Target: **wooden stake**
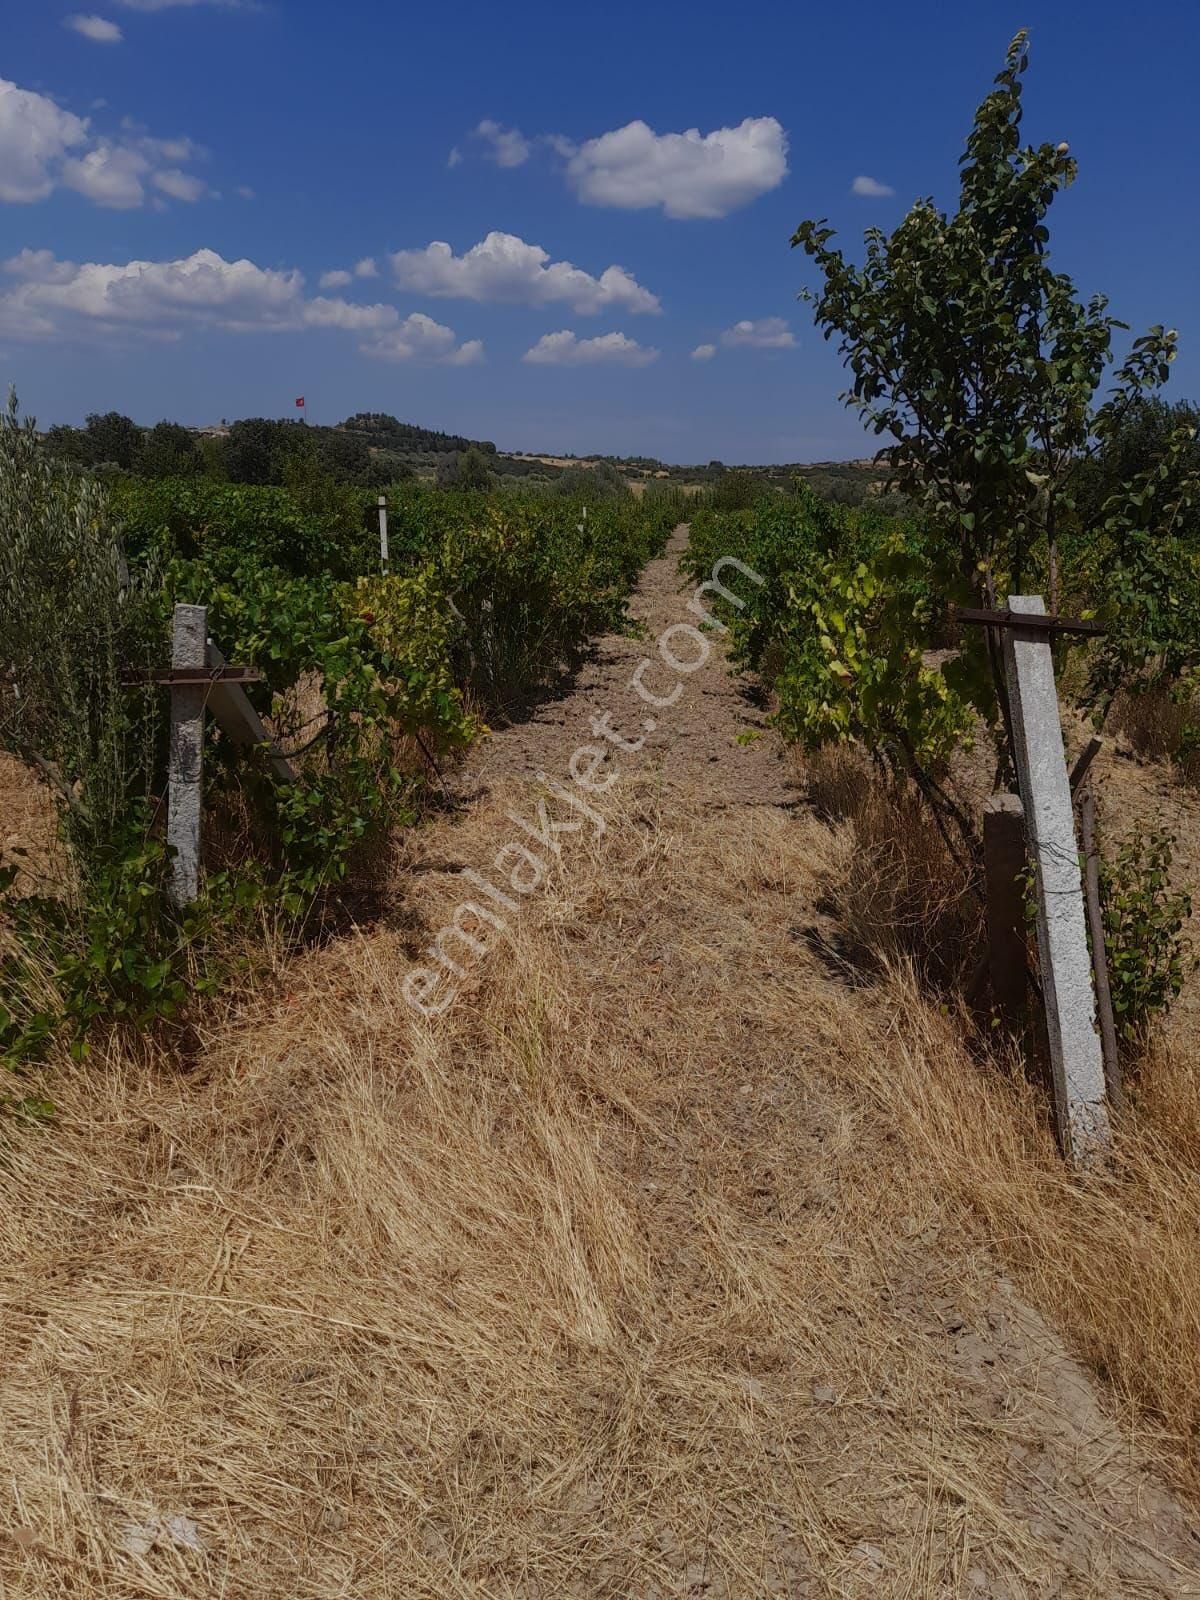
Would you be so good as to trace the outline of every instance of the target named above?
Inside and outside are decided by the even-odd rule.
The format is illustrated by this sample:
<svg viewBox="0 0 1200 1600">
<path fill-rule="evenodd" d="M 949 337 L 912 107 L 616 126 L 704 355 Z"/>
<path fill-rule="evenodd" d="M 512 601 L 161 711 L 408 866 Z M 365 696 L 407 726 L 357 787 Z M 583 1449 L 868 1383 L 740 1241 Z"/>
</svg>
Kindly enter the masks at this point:
<svg viewBox="0 0 1200 1600">
<path fill-rule="evenodd" d="M 1120 1063 L 1107 960 L 1100 886 L 1100 859 L 1096 833 L 1096 804 L 1093 786 L 1089 781 L 1084 788 L 1080 803 L 1080 815 L 1085 868 L 1084 875 L 1085 904 L 1090 939 L 1105 1080 L 1110 1102 L 1119 1107 L 1123 1102 L 1123 1077 Z"/>
<path fill-rule="evenodd" d="M 169 789 L 167 840 L 173 851 L 170 869 L 170 895 L 174 904 L 180 908 L 197 900 L 199 893 L 201 835 L 203 732 L 204 709 L 207 690 L 204 685 L 175 685 L 170 690 Z M 207 607 L 176 604 L 173 618 L 172 667 L 178 669 L 204 669 L 207 663 Z"/>
<path fill-rule="evenodd" d="M 991 796 L 984 807 L 983 831 L 989 966 L 993 1009 L 1000 1027 L 1014 1041 L 1023 1041 L 1029 1025 L 1027 955 L 1023 878 L 1027 865 L 1024 813 L 1019 796 L 1000 792 Z"/>
</svg>

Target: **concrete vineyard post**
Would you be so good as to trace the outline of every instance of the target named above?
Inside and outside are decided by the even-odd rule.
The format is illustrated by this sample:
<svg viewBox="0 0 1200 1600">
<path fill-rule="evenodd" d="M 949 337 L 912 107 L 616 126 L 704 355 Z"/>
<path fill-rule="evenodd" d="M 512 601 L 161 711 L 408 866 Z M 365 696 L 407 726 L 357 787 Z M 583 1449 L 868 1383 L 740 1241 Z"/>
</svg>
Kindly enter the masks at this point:
<svg viewBox="0 0 1200 1600">
<path fill-rule="evenodd" d="M 388 527 L 388 508 L 386 495 L 380 494 L 378 501 L 378 507 L 381 571 L 386 575 L 388 570 L 389 560 Z"/>
<path fill-rule="evenodd" d="M 206 688 L 203 684 L 172 685 L 170 692 L 169 788 L 167 839 L 174 852 L 170 868 L 170 894 L 174 905 L 181 907 L 196 900 L 199 893 L 202 793 L 203 728 Z M 172 669 L 204 669 L 207 664 L 207 607 L 191 605 L 175 605 L 173 618 Z"/>
<path fill-rule="evenodd" d="M 1036 879 L 1037 933 L 1057 1126 L 1062 1149 L 1072 1162 L 1086 1166 L 1099 1160 L 1110 1141 L 1110 1124 L 1085 922 L 1079 854 L 1054 674 L 1050 636 L 1043 630 L 1021 627 L 1020 614 L 1046 615 L 1042 596 L 1009 596 L 1010 625 L 1004 631 L 1004 658 L 1012 718 L 1015 763 Z"/>
</svg>

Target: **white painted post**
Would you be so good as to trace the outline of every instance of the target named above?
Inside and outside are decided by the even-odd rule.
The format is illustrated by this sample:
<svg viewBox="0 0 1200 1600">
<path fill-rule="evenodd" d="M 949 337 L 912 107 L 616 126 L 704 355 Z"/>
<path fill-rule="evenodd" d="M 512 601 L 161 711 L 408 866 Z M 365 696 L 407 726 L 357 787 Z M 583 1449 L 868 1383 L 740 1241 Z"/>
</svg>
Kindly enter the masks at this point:
<svg viewBox="0 0 1200 1600">
<path fill-rule="evenodd" d="M 179 908 L 198 899 L 201 838 L 203 728 L 206 687 L 202 684 L 170 687 L 169 793 L 167 839 L 175 851 L 171 862 L 171 899 Z M 207 663 L 207 607 L 190 605 L 175 605 L 173 621 L 172 668 L 204 670 Z"/>
<path fill-rule="evenodd" d="M 1101 1158 L 1111 1136 L 1089 954 L 1086 937 L 1081 872 L 1049 636 L 1045 632 L 1021 628 L 1017 615 L 1003 631 L 1006 674 L 1011 709 L 1016 765 L 1029 846 L 1036 867 L 1037 933 L 1058 1131 L 1064 1153 L 1075 1164 L 1088 1165 Z M 1041 595 L 1008 597 L 1011 613 L 1046 614 Z"/>
<path fill-rule="evenodd" d="M 388 531 L 388 509 L 386 495 L 380 494 L 378 498 L 378 507 L 380 542 L 381 571 L 386 575 L 388 570 L 389 558 Z"/>
</svg>

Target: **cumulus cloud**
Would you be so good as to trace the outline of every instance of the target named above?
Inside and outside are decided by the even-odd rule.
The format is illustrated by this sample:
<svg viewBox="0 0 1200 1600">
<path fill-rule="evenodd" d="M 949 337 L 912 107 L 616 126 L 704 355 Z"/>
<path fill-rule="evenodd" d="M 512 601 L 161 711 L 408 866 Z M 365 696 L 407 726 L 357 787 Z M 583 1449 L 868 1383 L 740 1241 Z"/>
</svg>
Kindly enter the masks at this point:
<svg viewBox="0 0 1200 1600">
<path fill-rule="evenodd" d="M 423 250 L 401 250 L 389 258 L 398 285 L 435 296 L 539 306 L 562 302 L 578 313 L 589 315 L 615 308 L 635 313 L 659 312 L 659 298 L 638 284 L 624 268 L 612 264 L 597 278 L 566 261 L 552 262 L 547 251 L 514 235 L 494 231 L 460 257 L 455 255 L 449 243 L 434 241 Z"/>
<path fill-rule="evenodd" d="M 341 288 L 350 285 L 353 281 L 353 274 L 344 270 L 333 270 L 325 273 L 319 278 L 319 285 L 321 289 Z"/>
<path fill-rule="evenodd" d="M 238 333 L 325 329 L 374 338 L 366 352 L 392 359 L 424 358 L 467 365 L 483 357 L 478 340 L 459 344 L 454 332 L 418 314 L 403 320 L 394 305 L 358 305 L 335 296 L 306 297 L 302 273 L 261 268 L 247 259 L 228 261 L 212 250 L 199 250 L 189 257 L 167 262 L 131 261 L 122 265 L 61 261 L 48 250 L 26 250 L 3 263 L 3 273 L 15 286 L 0 290 L 0 332 L 17 337 L 130 334 L 147 338 L 174 338 L 191 329 L 216 328 Z"/>
<path fill-rule="evenodd" d="M 790 348 L 795 346 L 796 340 L 786 321 L 780 317 L 768 317 L 756 320 L 745 319 L 736 323 L 722 334 L 722 343 L 731 347 L 750 347 L 768 349 Z"/>
<path fill-rule="evenodd" d="M 507 129 L 493 119 L 483 119 L 474 130 L 475 136 L 486 144 L 488 158 L 501 168 L 513 168 L 524 164 L 532 155 L 532 145 L 518 129 Z"/>
<path fill-rule="evenodd" d="M 853 180 L 851 187 L 852 193 L 857 196 L 873 198 L 891 197 L 895 192 L 892 187 L 870 176 L 860 175 Z"/>
<path fill-rule="evenodd" d="M 194 203 L 203 197 L 208 191 L 208 187 L 202 179 L 177 169 L 167 169 L 154 173 L 152 182 L 159 190 L 173 198 L 189 203 Z"/>
<path fill-rule="evenodd" d="M 452 169 L 462 164 L 464 158 L 459 147 L 453 146 L 450 151 L 447 160 L 447 167 Z"/>
<path fill-rule="evenodd" d="M 32 203 L 46 198 L 54 189 L 63 160 L 73 151 L 87 143 L 89 126 L 87 121 L 63 110 L 46 96 L 19 88 L 15 83 L 0 78 L 0 201 L 15 203 Z"/>
<path fill-rule="evenodd" d="M 614 364 L 641 368 L 656 360 L 660 353 L 656 348 L 642 346 L 622 333 L 616 332 L 580 341 L 572 330 L 561 331 L 544 335 L 521 359 L 528 364 L 557 365 Z"/>
<path fill-rule="evenodd" d="M 71 158 L 63 163 L 60 178 L 62 184 L 84 196 L 100 206 L 113 209 L 134 209 L 144 204 L 146 195 L 143 179 L 150 170 L 151 164 L 139 151 L 128 147 L 103 143 L 79 158 Z"/>
<path fill-rule="evenodd" d="M 166 262 L 132 261 L 122 264 L 60 262 L 48 252 L 25 252 L 6 264 L 6 271 L 24 280 L 18 288 L 0 298 L 0 315 L 9 326 L 23 311 L 31 314 L 40 332 L 77 331 L 89 327 L 96 331 L 137 330 L 166 333 L 187 325 L 212 325 L 234 330 L 298 326 L 303 313 L 302 274 L 263 269 L 246 259 L 229 262 L 211 250 L 199 250 L 188 258 Z"/>
<path fill-rule="evenodd" d="M 691 360 L 699 362 L 705 362 L 710 360 L 716 355 L 716 345 L 709 343 L 705 343 L 697 346 L 691 353 Z"/>
<path fill-rule="evenodd" d="M 584 143 L 569 155 L 566 174 L 580 199 L 592 205 L 637 209 L 661 206 L 667 216 L 686 219 L 723 217 L 779 185 L 787 174 L 787 137 L 780 123 L 773 117 L 760 117 L 702 135 L 698 129 L 659 135 L 640 119 Z"/>
<path fill-rule="evenodd" d="M 113 44 L 122 42 L 123 36 L 121 28 L 111 21 L 94 14 L 73 14 L 64 19 L 63 25 L 95 43 Z"/>
<path fill-rule="evenodd" d="M 379 276 L 378 265 L 373 257 L 367 257 L 357 262 L 354 269 L 355 276 L 361 279 L 373 279 Z"/>
<path fill-rule="evenodd" d="M 99 205 L 115 209 L 132 209 L 148 203 L 148 187 L 185 202 L 194 202 L 210 191 L 202 179 L 183 171 L 183 164 L 201 159 L 205 152 L 189 138 L 160 139 L 127 118 L 116 136 L 96 136 L 89 121 L 61 108 L 50 98 L 0 78 L 0 202 L 33 203 L 48 197 L 58 187 L 68 187 Z"/>
<path fill-rule="evenodd" d="M 319 296 L 305 303 L 302 314 L 305 326 L 326 327 L 358 332 L 374 331 L 393 327 L 399 323 L 399 314 L 395 307 L 383 304 L 357 305 L 340 298 L 329 298 Z"/>
<path fill-rule="evenodd" d="M 392 362 L 405 362 L 416 359 L 427 359 L 454 365 L 471 365 L 483 359 L 482 341 L 472 340 L 459 345 L 453 330 L 420 313 L 415 313 L 402 320 L 393 330 L 374 340 L 361 344 L 360 349 L 365 355 Z"/>
</svg>

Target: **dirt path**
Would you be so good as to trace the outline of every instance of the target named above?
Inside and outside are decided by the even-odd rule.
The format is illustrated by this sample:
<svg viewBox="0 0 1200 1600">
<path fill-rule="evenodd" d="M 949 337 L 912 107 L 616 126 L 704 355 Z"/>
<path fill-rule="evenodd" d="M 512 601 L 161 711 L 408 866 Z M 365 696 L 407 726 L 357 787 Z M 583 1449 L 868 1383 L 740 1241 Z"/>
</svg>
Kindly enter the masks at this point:
<svg viewBox="0 0 1200 1600">
<path fill-rule="evenodd" d="M 753 683 L 732 680 L 718 656 L 678 681 L 657 666 L 644 681 L 674 704 L 650 708 L 628 686 L 664 628 L 689 615 L 674 564 L 683 535 L 646 571 L 632 605 L 647 637 L 603 639 L 565 694 L 489 740 L 454 781 L 473 801 L 404 840 L 401 918 L 306 957 L 210 1041 L 192 1078 L 139 1062 L 96 1060 L 62 1085 L 60 1130 L 5 1153 L 1 1215 L 0 1588 L 15 1600 L 280 1600 L 767 1600 L 1121 1600 L 1200 1594 L 1195 1519 L 1154 1474 L 1155 1437 L 1120 1425 L 1107 1398 L 1000 1270 L 995 1250 L 888 1096 L 927 1083 L 921 1050 L 953 1051 L 953 1029 L 901 984 L 852 989 L 821 964 L 804 938 L 851 844 L 804 805 L 803 779 L 778 750 Z M 514 898 L 495 861 L 549 795 L 555 818 L 579 821 L 516 910 L 498 911 L 442 1014 L 425 1019 L 404 998 L 411 974 L 483 879 Z M 605 712 L 624 739 L 653 717 L 644 747 L 612 753 L 590 820 L 553 791 Z"/>
<path fill-rule="evenodd" d="M 706 786 L 714 806 L 794 804 L 799 792 L 775 740 L 763 737 L 767 718 L 758 685 L 750 676 L 732 679 L 718 644 L 701 667 L 682 675 L 671 670 L 661 659 L 655 642 L 674 625 L 694 626 L 698 618 L 686 608 L 692 592 L 682 580 L 677 559 L 688 543 L 685 526 L 674 532 L 664 555 L 648 564 L 629 605 L 630 614 L 639 626 L 638 637 L 610 636 L 599 640 L 563 696 L 540 703 L 529 720 L 501 729 L 474 753 L 458 780 L 465 791 L 475 782 L 487 786 L 507 777 L 530 778 L 540 771 L 562 776 L 575 749 L 597 742 L 592 719 L 610 712 L 611 724 L 625 739 L 644 738 L 642 747 L 624 758 L 625 774 L 651 775 L 672 786 Z M 672 705 L 649 705 L 630 684 L 641 661 L 649 660 L 642 682 L 646 694 L 663 699 L 680 689 Z M 666 642 L 688 664 L 699 656 L 695 642 L 679 637 Z M 737 735 L 757 735 L 739 745 Z"/>
</svg>

